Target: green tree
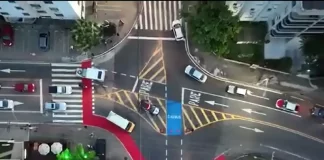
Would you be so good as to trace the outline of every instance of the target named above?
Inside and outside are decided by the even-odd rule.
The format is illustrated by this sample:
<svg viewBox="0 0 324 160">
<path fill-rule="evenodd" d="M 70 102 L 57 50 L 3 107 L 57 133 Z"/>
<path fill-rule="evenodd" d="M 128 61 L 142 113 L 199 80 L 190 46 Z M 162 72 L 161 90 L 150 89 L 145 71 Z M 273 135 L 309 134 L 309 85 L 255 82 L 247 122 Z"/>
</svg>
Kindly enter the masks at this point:
<svg viewBox="0 0 324 160">
<path fill-rule="evenodd" d="M 116 29 L 116 24 L 113 23 L 109 21 L 104 21 L 104 23 L 100 26 L 102 34 L 104 38 L 108 38 L 116 34 L 117 30 Z"/>
<path fill-rule="evenodd" d="M 229 54 L 231 46 L 236 43 L 236 39 L 241 29 L 238 16 L 232 16 L 232 12 L 228 10 L 228 6 L 225 5 L 225 1 L 202 1 L 199 2 L 191 8 L 190 12 L 182 11 L 182 15 L 188 23 L 190 37 L 193 41 L 195 43 L 202 47 L 206 51 L 210 52 L 216 55 L 223 56 Z"/>
<path fill-rule="evenodd" d="M 85 52 L 89 51 L 92 47 L 97 46 L 100 42 L 101 34 L 101 30 L 97 23 L 89 21 L 83 20 L 85 19 L 80 19 L 79 21 L 78 19 L 71 32 L 72 34 L 72 40 L 74 41 L 75 45 L 75 47 L 81 51 Z"/>
<path fill-rule="evenodd" d="M 314 60 L 319 58 L 323 58 L 324 56 L 324 51 L 323 47 L 324 41 L 324 34 L 315 34 L 317 35 L 307 36 L 302 36 L 301 39 L 301 49 L 303 53 L 307 60 L 308 61 L 310 62 Z"/>
<path fill-rule="evenodd" d="M 82 144 L 78 144 L 71 153 L 69 149 L 66 149 L 55 157 L 57 157 L 57 160 L 94 160 L 95 158 L 95 152 L 93 151 L 85 151 L 85 150 Z"/>
</svg>

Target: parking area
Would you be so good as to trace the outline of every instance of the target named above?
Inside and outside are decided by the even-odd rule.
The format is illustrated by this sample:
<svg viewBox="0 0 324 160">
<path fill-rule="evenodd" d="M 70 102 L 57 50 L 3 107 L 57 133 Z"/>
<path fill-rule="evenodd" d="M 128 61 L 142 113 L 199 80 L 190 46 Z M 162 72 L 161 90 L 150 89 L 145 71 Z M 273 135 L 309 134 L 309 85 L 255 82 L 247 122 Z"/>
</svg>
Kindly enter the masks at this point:
<svg viewBox="0 0 324 160">
<path fill-rule="evenodd" d="M 9 79 L 1 79 L 0 82 L 1 87 L 0 92 L 0 97 L 1 105 L 4 107 L 1 107 L 0 114 L 1 112 L 34 113 L 42 113 L 43 111 L 43 93 L 42 88 L 43 88 L 41 79 L 13 79 L 15 80 Z M 12 100 L 14 105 L 15 106 L 11 109 L 1 104 L 5 100 Z M 25 89 L 29 91 L 22 92 L 16 91 L 20 89 L 25 90 Z M 34 88 L 35 92 L 31 92 L 33 87 Z M 31 86 L 34 85 L 34 87 Z"/>
<path fill-rule="evenodd" d="M 0 46 L 0 60 L 17 60 L 40 59 L 43 61 L 57 61 L 57 62 L 61 61 L 62 57 L 70 56 L 75 53 L 75 55 L 77 51 L 70 48 L 72 40 L 71 41 L 71 36 L 68 29 L 65 29 L 59 26 L 51 25 L 48 26 L 44 25 L 25 25 L 19 24 L 21 25 L 12 25 L 14 34 L 13 46 L 9 47 L 5 46 L 2 43 Z M 45 52 L 39 48 L 39 34 L 43 32 L 50 32 L 49 41 L 49 50 Z"/>
</svg>

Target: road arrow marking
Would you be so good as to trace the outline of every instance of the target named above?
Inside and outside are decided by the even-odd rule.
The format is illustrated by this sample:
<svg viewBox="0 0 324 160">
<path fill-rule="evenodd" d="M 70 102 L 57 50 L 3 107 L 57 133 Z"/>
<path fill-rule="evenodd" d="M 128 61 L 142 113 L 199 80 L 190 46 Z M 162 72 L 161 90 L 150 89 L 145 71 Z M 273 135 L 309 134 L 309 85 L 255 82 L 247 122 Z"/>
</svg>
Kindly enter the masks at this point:
<svg viewBox="0 0 324 160">
<path fill-rule="evenodd" d="M 241 109 L 244 111 L 251 114 L 252 113 L 258 114 L 266 116 L 266 114 L 264 113 L 259 112 L 255 111 L 254 111 L 251 109 Z"/>
<path fill-rule="evenodd" d="M 23 104 L 22 102 L 14 101 L 14 106 L 15 106 Z"/>
<path fill-rule="evenodd" d="M 243 126 L 239 126 L 240 128 L 253 131 L 257 133 L 262 133 L 265 132 L 261 130 L 256 128 L 250 128 Z"/>
<path fill-rule="evenodd" d="M 0 89 L 14 89 L 15 87 L 2 86 L 0 86 Z"/>
<path fill-rule="evenodd" d="M 9 69 L 4 69 L 0 70 L 1 71 L 6 73 L 17 72 L 27 72 L 24 70 L 12 70 L 8 68 Z"/>
<path fill-rule="evenodd" d="M 214 101 L 204 101 L 207 103 L 211 105 L 217 105 L 222 106 L 228 108 L 230 106 L 223 104 L 217 103 Z"/>
<path fill-rule="evenodd" d="M 269 98 L 261 96 L 254 95 L 252 91 L 248 90 L 247 89 L 247 94 L 251 96 L 264 99 L 269 100 Z"/>
</svg>

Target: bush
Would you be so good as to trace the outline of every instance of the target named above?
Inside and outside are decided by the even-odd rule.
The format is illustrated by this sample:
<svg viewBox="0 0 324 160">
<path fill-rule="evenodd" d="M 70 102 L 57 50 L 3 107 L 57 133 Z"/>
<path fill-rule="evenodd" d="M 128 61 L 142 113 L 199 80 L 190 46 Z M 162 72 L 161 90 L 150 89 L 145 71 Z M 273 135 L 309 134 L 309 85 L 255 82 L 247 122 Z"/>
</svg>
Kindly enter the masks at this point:
<svg viewBox="0 0 324 160">
<path fill-rule="evenodd" d="M 284 58 L 273 60 L 265 60 L 264 63 L 264 67 L 266 68 L 270 68 L 276 70 L 278 70 L 286 72 L 290 72 L 290 70 L 292 66 L 292 59 L 289 57 L 284 57 Z"/>
<path fill-rule="evenodd" d="M 231 52 L 224 58 L 226 58 L 234 60 L 251 64 L 259 64 L 263 62 L 263 44 L 234 44 L 231 48 Z"/>
</svg>

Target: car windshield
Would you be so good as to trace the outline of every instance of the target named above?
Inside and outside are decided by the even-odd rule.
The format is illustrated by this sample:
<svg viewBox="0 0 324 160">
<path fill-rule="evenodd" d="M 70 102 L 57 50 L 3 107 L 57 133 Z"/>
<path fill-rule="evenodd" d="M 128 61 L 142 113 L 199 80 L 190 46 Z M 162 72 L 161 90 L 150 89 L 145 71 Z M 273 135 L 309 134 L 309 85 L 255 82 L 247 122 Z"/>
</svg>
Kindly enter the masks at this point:
<svg viewBox="0 0 324 160">
<path fill-rule="evenodd" d="M 55 103 L 54 103 L 51 105 L 52 109 L 55 109 L 59 107 L 59 105 Z"/>
<path fill-rule="evenodd" d="M 176 28 L 180 28 L 182 26 L 179 24 L 175 24 L 174 27 Z"/>
<path fill-rule="evenodd" d="M 24 84 L 24 90 L 28 90 L 28 84 Z"/>
<path fill-rule="evenodd" d="M 189 74 L 193 75 L 195 71 L 195 69 L 193 67 L 189 72 Z"/>
<path fill-rule="evenodd" d="M 101 79 L 102 73 L 100 70 L 98 73 L 98 77 L 96 78 Z"/>
<path fill-rule="evenodd" d="M 11 38 L 9 36 L 5 35 L 1 38 L 4 40 L 11 40 Z"/>
<path fill-rule="evenodd" d="M 66 87 L 62 87 L 62 92 L 65 93 L 66 93 Z"/>
<path fill-rule="evenodd" d="M 8 107 L 8 101 L 3 101 L 3 107 Z"/>
<path fill-rule="evenodd" d="M 288 102 L 286 99 L 284 102 L 284 105 L 282 106 L 287 106 Z"/>
</svg>

